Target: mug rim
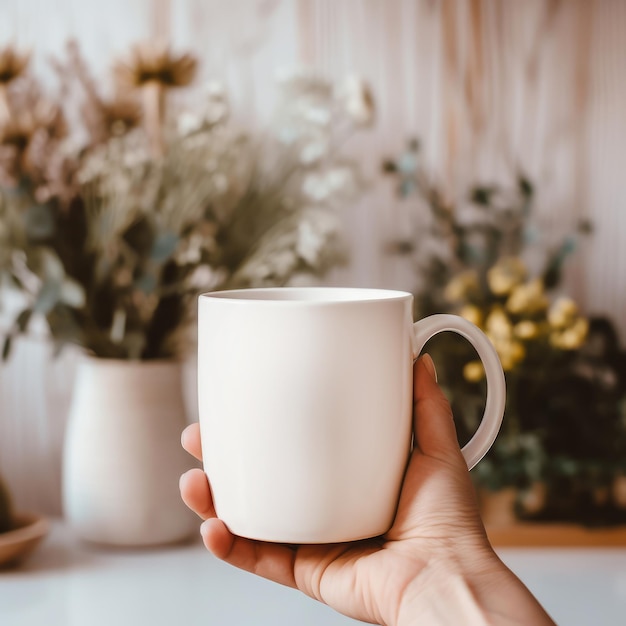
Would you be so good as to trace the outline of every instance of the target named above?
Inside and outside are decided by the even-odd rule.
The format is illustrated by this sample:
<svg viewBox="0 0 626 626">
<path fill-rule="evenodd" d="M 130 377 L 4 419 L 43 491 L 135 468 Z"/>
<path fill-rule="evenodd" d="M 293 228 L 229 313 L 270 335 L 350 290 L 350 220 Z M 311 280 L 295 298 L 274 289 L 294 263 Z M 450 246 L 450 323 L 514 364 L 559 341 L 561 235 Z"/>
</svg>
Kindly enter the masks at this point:
<svg viewBox="0 0 626 626">
<path fill-rule="evenodd" d="M 223 290 L 202 293 L 197 297 L 201 299 L 245 303 L 296 305 L 329 304 L 339 304 L 394 301 L 403 300 L 414 297 L 410 292 L 390 289 L 361 287 L 314 286 L 310 287 L 270 287 Z"/>
</svg>

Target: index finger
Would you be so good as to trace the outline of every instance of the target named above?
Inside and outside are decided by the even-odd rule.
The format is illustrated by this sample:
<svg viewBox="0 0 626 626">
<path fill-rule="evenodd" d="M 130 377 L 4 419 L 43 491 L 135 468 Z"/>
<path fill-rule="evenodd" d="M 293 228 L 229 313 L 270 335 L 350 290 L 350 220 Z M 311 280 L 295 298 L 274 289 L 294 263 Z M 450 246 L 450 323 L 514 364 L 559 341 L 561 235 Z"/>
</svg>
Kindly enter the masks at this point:
<svg viewBox="0 0 626 626">
<path fill-rule="evenodd" d="M 184 449 L 198 460 L 202 461 L 202 452 L 201 445 L 200 428 L 198 423 L 193 423 L 186 427 L 181 434 L 181 444 Z"/>
</svg>

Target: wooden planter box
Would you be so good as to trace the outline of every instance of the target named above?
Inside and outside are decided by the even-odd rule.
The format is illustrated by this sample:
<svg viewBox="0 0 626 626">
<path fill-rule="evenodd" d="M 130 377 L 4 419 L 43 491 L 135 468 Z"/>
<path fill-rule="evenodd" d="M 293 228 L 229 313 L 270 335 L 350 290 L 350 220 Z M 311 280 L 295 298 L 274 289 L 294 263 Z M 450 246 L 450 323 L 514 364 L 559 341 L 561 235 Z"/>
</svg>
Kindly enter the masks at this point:
<svg viewBox="0 0 626 626">
<path fill-rule="evenodd" d="M 518 522 L 507 525 L 492 525 L 486 524 L 487 533 L 491 542 L 494 547 L 626 547 L 626 526 L 595 529 L 591 529 L 574 524 L 546 523 L 530 523 Z"/>
<path fill-rule="evenodd" d="M 512 488 L 490 494 L 480 493 L 479 498 L 483 520 L 490 540 L 495 547 L 626 547 L 626 526 L 620 526 L 601 528 L 589 528 L 573 523 L 522 522 L 516 518 L 512 508 L 517 494 Z"/>
</svg>

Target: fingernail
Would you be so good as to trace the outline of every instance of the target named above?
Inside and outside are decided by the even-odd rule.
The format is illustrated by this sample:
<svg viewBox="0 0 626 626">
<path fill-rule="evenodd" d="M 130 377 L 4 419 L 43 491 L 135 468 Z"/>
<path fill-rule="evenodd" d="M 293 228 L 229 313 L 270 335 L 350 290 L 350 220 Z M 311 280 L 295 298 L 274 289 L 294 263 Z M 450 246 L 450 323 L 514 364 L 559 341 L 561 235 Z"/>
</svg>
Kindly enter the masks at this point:
<svg viewBox="0 0 626 626">
<path fill-rule="evenodd" d="M 188 474 L 189 474 L 190 470 L 188 470 L 182 474 L 179 479 L 179 489 L 181 488 L 183 483 L 186 479 Z"/>
<path fill-rule="evenodd" d="M 425 367 L 435 382 L 438 382 L 438 378 L 436 368 L 434 363 L 431 357 L 427 352 L 422 357 L 422 361 Z"/>
<path fill-rule="evenodd" d="M 211 521 L 207 519 L 208 520 L 204 520 L 200 526 L 200 533 L 203 538 L 207 531 L 209 526 L 211 523 Z"/>
</svg>

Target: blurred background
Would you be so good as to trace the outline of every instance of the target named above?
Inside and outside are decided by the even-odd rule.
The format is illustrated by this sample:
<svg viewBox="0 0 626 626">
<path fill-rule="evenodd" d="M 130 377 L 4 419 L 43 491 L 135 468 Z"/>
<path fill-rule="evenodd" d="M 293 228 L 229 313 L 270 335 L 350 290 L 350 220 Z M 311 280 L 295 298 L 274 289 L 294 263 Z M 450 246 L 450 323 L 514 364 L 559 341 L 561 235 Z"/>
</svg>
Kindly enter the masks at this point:
<svg viewBox="0 0 626 626">
<path fill-rule="evenodd" d="M 220 216 L 246 204 L 236 227 L 221 230 L 220 251 L 232 244 L 240 253 L 213 258 L 214 246 L 200 246 L 198 288 L 256 284 L 317 283 L 399 288 L 416 293 L 417 315 L 445 310 L 463 314 L 490 333 L 506 368 L 510 394 L 504 433 L 476 477 L 481 489 L 508 492 L 518 517 L 581 521 L 594 525 L 621 523 L 626 516 L 626 373 L 620 344 L 626 337 L 626 213 L 623 170 L 626 141 L 626 91 L 623 86 L 626 4 L 617 0 L 528 0 L 524 2 L 405 0 L 335 2 L 331 0 L 110 0 L 104 4 L 91 0 L 0 0 L 2 61 L 3 145 L 5 211 L 5 287 L 0 318 L 12 345 L 0 367 L 0 469 L 19 507 L 59 514 L 63 440 L 77 360 L 76 336 L 50 341 L 47 327 L 58 323 L 57 313 L 93 305 L 87 278 L 69 267 L 45 220 L 71 230 L 73 197 L 106 197 L 107 174 L 95 160 L 126 158 L 106 151 L 136 125 L 144 134 L 145 164 L 175 154 L 176 140 L 211 132 L 210 145 L 227 178 L 244 163 L 244 182 L 230 181 L 227 189 L 240 189 L 234 200 L 214 180 L 196 217 L 206 233 L 225 224 Z M 38 172 L 24 188 L 36 157 L 22 158 L 18 177 L 7 175 L 26 140 L 22 124 L 21 145 L 8 130 L 17 111 L 48 98 L 64 109 L 63 133 L 46 126 L 47 140 L 63 134 L 63 175 Z M 462 430 L 472 431 L 484 397 L 481 370 L 465 346 L 443 342 L 433 347 Z M 32 248 L 42 244 L 59 252 L 67 280 L 54 301 L 41 303 L 40 292 L 52 270 Z M 127 311 L 116 304 L 103 324 L 123 358 L 133 358 Z M 51 207 L 54 217 L 39 208 L 20 225 L 22 239 L 8 236 L 9 207 L 17 189 L 30 195 L 25 207 Z M 17 93 L 21 75 L 10 79 L 9 51 L 30 57 L 24 70 L 38 85 L 28 98 Z M 164 238 L 151 240 L 151 263 L 175 254 L 197 224 L 183 224 L 170 251 Z M 242 147 L 228 133 L 256 138 L 274 133 L 278 152 Z M 186 351 L 186 393 L 190 420 L 195 420 L 193 354 Z M 17 262 L 39 277 L 24 296 Z M 137 113 L 112 106 L 134 94 Z M 261 227 L 255 226 L 256 206 L 268 207 Z M 107 102 L 116 112 L 109 126 L 102 125 Z M 160 64 L 175 66 L 174 78 L 158 74 Z M 89 235 L 81 231 L 67 245 L 83 246 Z M 173 206 L 192 206 L 171 192 Z M 133 284 L 146 277 L 131 267 Z M 44 125 L 34 113 L 31 128 Z M 272 161 L 272 171 L 254 165 Z M 131 241 L 121 226 L 115 233 Z"/>
</svg>

